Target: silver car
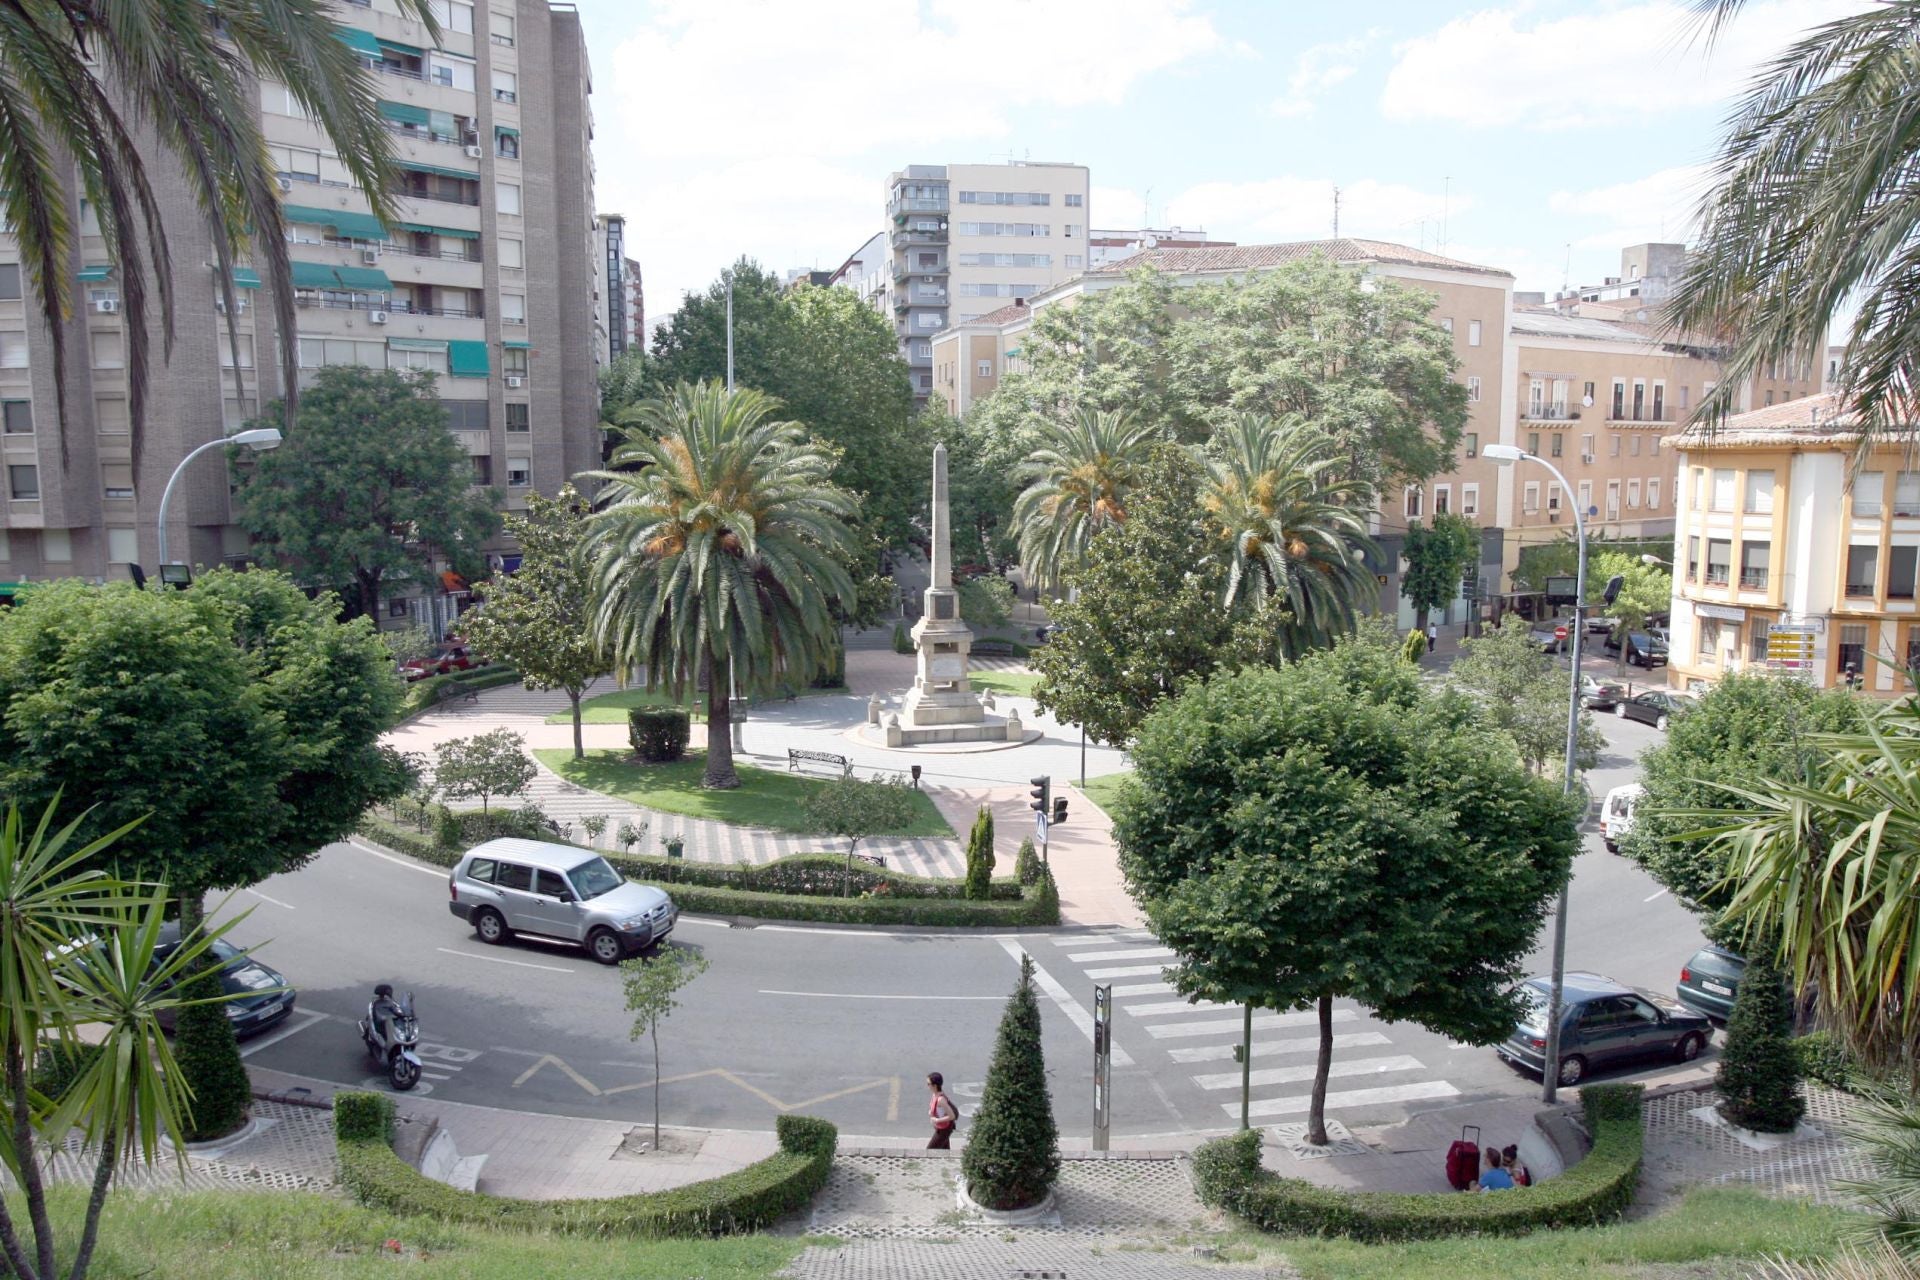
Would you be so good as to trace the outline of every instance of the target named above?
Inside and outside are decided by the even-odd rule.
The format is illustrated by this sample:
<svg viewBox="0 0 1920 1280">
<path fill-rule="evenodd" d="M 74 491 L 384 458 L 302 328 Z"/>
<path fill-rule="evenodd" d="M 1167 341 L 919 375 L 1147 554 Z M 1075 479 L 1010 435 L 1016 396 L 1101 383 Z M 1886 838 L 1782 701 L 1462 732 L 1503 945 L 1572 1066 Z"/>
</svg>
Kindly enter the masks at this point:
<svg viewBox="0 0 1920 1280">
<path fill-rule="evenodd" d="M 510 941 L 515 932 L 582 944 L 597 961 L 610 965 L 661 942 L 673 929 L 678 911 L 661 889 L 626 881 L 602 857 L 577 847 L 519 838 L 500 838 L 478 845 L 463 856 L 450 875 L 451 912 L 472 925 L 482 941 L 497 945 Z"/>
</svg>

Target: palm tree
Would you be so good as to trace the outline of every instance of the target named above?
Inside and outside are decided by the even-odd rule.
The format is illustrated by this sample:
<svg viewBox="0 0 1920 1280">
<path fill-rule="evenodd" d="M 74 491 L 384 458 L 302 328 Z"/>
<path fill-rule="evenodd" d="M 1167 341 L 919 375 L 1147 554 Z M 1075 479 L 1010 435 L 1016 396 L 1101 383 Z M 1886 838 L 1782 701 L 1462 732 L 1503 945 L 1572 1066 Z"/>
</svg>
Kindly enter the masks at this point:
<svg viewBox="0 0 1920 1280">
<path fill-rule="evenodd" d="M 329 139 L 342 164 L 383 221 L 394 213 L 386 176 L 394 147 L 379 114 L 374 82 L 320 0 L 145 0 L 133 5 L 92 0 L 22 0 L 8 6 L 0 30 L 0 212 L 17 241 L 28 284 L 49 327 L 65 458 L 66 327 L 72 301 L 71 265 L 81 236 L 70 212 L 72 172 L 96 219 L 106 255 L 116 268 L 126 320 L 128 393 L 134 455 L 138 461 L 149 371 L 149 299 L 155 291 L 164 352 L 171 355 L 175 293 L 168 225 L 154 190 L 154 163 L 181 174 L 205 217 L 224 300 L 236 379 L 240 374 L 231 268 L 250 249 L 273 287 L 290 424 L 295 407 L 297 325 L 276 175 L 258 125 L 260 79 L 283 84 Z M 429 0 L 397 0 L 403 16 L 420 20 L 438 37 Z"/>
<path fill-rule="evenodd" d="M 1016 499 L 1013 511 L 1021 562 L 1034 583 L 1057 587 L 1064 573 L 1080 563 L 1093 536 L 1102 528 L 1123 523 L 1138 467 L 1159 434 L 1154 427 L 1122 411 L 1103 411 L 1083 407 L 1069 425 L 1046 419 L 1038 427 L 1038 441 L 1023 463 L 1022 473 L 1028 483 Z"/>
<path fill-rule="evenodd" d="M 1271 603 L 1284 606 L 1291 616 L 1281 627 L 1280 646 L 1288 658 L 1328 645 L 1347 632 L 1379 591 L 1366 557 L 1378 550 L 1367 532 L 1366 517 L 1373 505 L 1373 489 L 1366 481 L 1346 475 L 1333 438 L 1294 414 L 1275 422 L 1264 415 L 1244 414 L 1230 421 L 1214 437 L 1215 455 L 1201 459 L 1210 474 L 1201 502 L 1211 529 L 1226 547 L 1230 567 L 1222 601 L 1230 608 L 1257 611 Z"/>
<path fill-rule="evenodd" d="M 1667 318 L 1676 328 L 1726 337 L 1725 371 L 1714 395 L 1702 398 L 1695 420 L 1714 424 L 1730 410 L 1739 387 L 1772 361 L 1820 359 L 1831 318 L 1850 295 L 1859 303 L 1839 374 L 1838 390 L 1856 406 L 1870 437 L 1912 425 L 1920 408 L 1920 258 L 1920 189 L 1912 180 L 1920 161 L 1920 131 L 1913 130 L 1911 104 L 1920 98 L 1920 62 L 1912 54 L 1920 32 L 1920 1 L 1890 0 L 1810 30 L 1757 73 L 1727 126 L 1716 166 L 1714 187 L 1700 205 L 1701 236 Z M 1711 38 L 1744 7 L 1744 0 L 1694 0 Z"/>
<path fill-rule="evenodd" d="M 858 509 L 854 498 L 828 481 L 835 460 L 796 423 L 773 418 L 777 402 L 760 392 L 703 382 L 642 403 L 610 461 L 618 470 L 588 473 L 604 484 L 585 539 L 593 590 L 592 627 L 619 670 L 644 665 L 649 689 L 667 685 L 678 695 L 703 676 L 707 681 L 707 758 L 703 785 L 719 789 L 739 786 L 731 754 L 729 688 L 736 675 L 742 689 L 768 687 L 781 678 L 809 679 L 831 659 L 837 636 L 834 608 L 851 606 L 856 591 L 844 566 L 854 555 L 852 535 L 843 521 Z"/>
</svg>

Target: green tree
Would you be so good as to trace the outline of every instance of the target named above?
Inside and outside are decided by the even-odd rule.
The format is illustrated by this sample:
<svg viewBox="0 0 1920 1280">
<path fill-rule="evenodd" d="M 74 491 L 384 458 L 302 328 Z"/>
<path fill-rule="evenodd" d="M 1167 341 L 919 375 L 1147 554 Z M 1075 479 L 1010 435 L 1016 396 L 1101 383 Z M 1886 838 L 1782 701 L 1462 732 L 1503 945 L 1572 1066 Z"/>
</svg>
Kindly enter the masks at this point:
<svg viewBox="0 0 1920 1280">
<path fill-rule="evenodd" d="M 1762 954 L 1748 960 L 1728 1022 L 1726 1043 L 1717 1070 L 1716 1083 L 1722 1114 L 1735 1125 L 1759 1132 L 1791 1133 L 1806 1109 L 1799 1091 L 1800 1076 L 1798 1059 L 1792 1043 L 1793 1025 L 1792 1000 L 1781 972 Z"/>
<path fill-rule="evenodd" d="M 186 234 L 198 260 L 197 235 L 208 235 L 234 357 L 234 394 L 242 396 L 232 267 L 243 256 L 257 260 L 275 305 L 283 382 L 297 383 L 296 318 L 278 176 L 260 131 L 257 80 L 285 85 L 378 218 L 392 219 L 398 208 L 385 174 L 399 150 L 378 111 L 375 79 L 323 7 L 244 0 L 154 0 L 138 5 L 22 5 L 0 29 L 0 63 L 8 68 L 7 98 L 17 108 L 0 115 L 0 206 L 51 344 L 63 463 L 67 460 L 67 352 L 74 299 L 73 268 L 89 230 L 73 214 L 73 175 L 117 276 L 125 323 L 128 403 L 134 460 L 141 459 L 153 335 L 171 358 L 175 296 L 171 235 L 155 189 L 159 177 L 185 183 L 202 216 Z M 399 15 L 421 21 L 436 41 L 439 29 L 426 0 L 401 0 Z M 197 297 L 206 277 L 195 274 L 188 294 Z"/>
<path fill-rule="evenodd" d="M 1021 563 L 1031 581 L 1053 587 L 1084 558 L 1089 541 L 1102 528 L 1123 524 L 1136 482 L 1136 471 L 1155 441 L 1155 428 L 1123 411 L 1082 410 L 1068 424 L 1045 419 L 1034 427 L 1035 444 L 1021 470 L 1027 482 L 1014 503 L 1013 520 L 1018 530 Z"/>
<path fill-rule="evenodd" d="M 1616 621 L 1615 637 L 1621 642 L 1616 671 L 1624 674 L 1629 638 L 1632 633 L 1644 631 L 1651 617 L 1665 614 L 1671 609 L 1672 577 L 1665 569 L 1647 564 L 1637 557 L 1615 552 L 1606 552 L 1593 559 L 1589 567 L 1588 582 L 1590 603 L 1599 606 L 1606 583 L 1615 575 L 1622 577 L 1623 587 L 1608 610 Z"/>
<path fill-rule="evenodd" d="M 1515 590 L 1544 591 L 1548 577 L 1575 578 L 1578 555 L 1575 535 L 1570 531 L 1555 540 L 1523 547 L 1511 576 Z M 1669 535 L 1664 537 L 1640 539 L 1598 539 L 1590 536 L 1588 546 L 1592 600 L 1597 601 L 1606 579 L 1598 576 L 1594 568 L 1603 554 L 1616 553 L 1637 561 L 1648 553 L 1670 563 L 1674 553 L 1674 539 Z"/>
<path fill-rule="evenodd" d="M 526 687 L 541 690 L 561 689 L 568 695 L 572 718 L 575 759 L 584 758 L 581 699 L 588 685 L 611 669 L 590 628 L 593 598 L 587 566 L 581 552 L 586 532 L 587 505 L 569 484 L 553 499 L 530 493 L 526 515 L 507 515 L 506 531 L 522 549 L 520 568 L 477 586 L 486 606 L 463 619 L 467 641 L 479 652 L 517 668 Z"/>
<path fill-rule="evenodd" d="M 1309 1114 L 1311 1141 L 1325 1143 L 1324 1102 L 1333 1049 L 1333 1000 L 1352 997 L 1389 1021 L 1410 1020 L 1458 1040 L 1489 1045 L 1509 1035 L 1518 1013 L 1516 983 L 1552 897 L 1566 881 L 1577 840 L 1574 805 L 1551 784 L 1525 772 L 1501 737 L 1481 722 L 1468 699 L 1430 693 L 1385 637 L 1363 636 L 1278 669 L 1246 671 L 1193 687 L 1149 717 L 1132 747 L 1135 777 L 1119 806 L 1115 829 L 1126 880 L 1154 932 L 1178 957 L 1171 980 L 1183 995 L 1277 1010 L 1317 1008 L 1321 1036 Z"/>
<path fill-rule="evenodd" d="M 537 777 L 537 768 L 525 750 L 525 737 L 505 728 L 440 743 L 435 748 L 434 778 L 440 793 L 452 800 L 479 798 L 485 814 L 492 796 L 509 797 L 523 793 Z"/>
<path fill-rule="evenodd" d="M 647 1035 L 651 1043 L 654 1069 L 653 1100 L 654 1147 L 660 1148 L 659 1092 L 660 1072 L 657 1032 L 659 1023 L 679 1006 L 678 992 L 707 970 L 710 962 L 699 951 L 676 945 L 664 945 L 649 957 L 634 957 L 621 963 L 626 1010 L 635 1015 L 630 1034 L 632 1041 Z"/>
<path fill-rule="evenodd" d="M 472 464 L 447 427 L 447 412 L 434 395 L 433 375 L 331 365 L 318 370 L 280 447 L 257 456 L 242 474 L 236 514 L 262 554 L 277 559 L 308 583 L 339 588 L 359 613 L 378 619 L 383 589 L 397 583 L 431 582 L 437 553 L 464 577 L 477 577 L 485 565 L 481 547 L 499 528 L 493 492 L 474 492 Z"/>
<path fill-rule="evenodd" d="M 765 690 L 781 679 L 801 686 L 832 660 L 839 638 L 833 609 L 849 605 L 856 592 L 845 567 L 853 539 L 844 522 L 857 504 L 828 480 L 832 459 L 794 423 L 773 418 L 774 403 L 757 391 L 728 392 L 716 383 L 677 387 L 670 398 L 646 401 L 613 457 L 614 466 L 636 469 L 591 473 L 604 484 L 601 507 L 591 516 L 588 545 L 595 596 L 594 638 L 622 670 L 645 665 L 648 688 L 669 687 L 677 698 L 701 679 L 707 687 L 706 787 L 738 787 L 730 743 L 730 680 L 737 674 L 741 692 Z"/>
<path fill-rule="evenodd" d="M 823 834 L 839 836 L 849 841 L 843 872 L 843 896 L 850 894 L 851 862 L 861 839 L 883 832 L 906 829 L 917 816 L 916 793 L 898 775 L 888 779 L 861 780 L 849 777 L 813 789 L 804 800 L 804 814 L 810 825 Z"/>
<path fill-rule="evenodd" d="M 985 901 L 991 897 L 991 879 L 995 863 L 994 848 L 994 821 L 990 811 L 984 804 L 979 809 L 970 834 L 966 854 L 966 872 L 965 879 L 966 895 L 969 899 Z"/>
<path fill-rule="evenodd" d="M 1215 453 L 1201 500 L 1210 531 L 1224 546 L 1229 569 L 1222 600 L 1230 607 L 1259 613 L 1271 599 L 1286 611 L 1278 632 L 1282 654 L 1291 656 L 1330 645 L 1337 636 L 1351 632 L 1358 616 L 1378 603 L 1378 587 L 1365 557 L 1378 551 L 1365 529 L 1374 494 L 1366 482 L 1341 477 L 1330 438 L 1296 416 L 1277 422 L 1258 414 L 1245 414 L 1225 422 L 1212 442 Z"/>
<path fill-rule="evenodd" d="M 1913 388 L 1920 379 L 1920 295 L 1912 288 L 1920 207 L 1911 176 L 1920 148 L 1908 115 L 1920 83 L 1912 52 L 1919 9 L 1910 1 L 1860 6 L 1863 12 L 1809 30 L 1754 75 L 1727 124 L 1715 167 L 1716 186 L 1702 204 L 1701 231 L 1666 317 L 1677 330 L 1726 336 L 1719 389 L 1701 399 L 1694 418 L 1713 423 L 1735 409 L 1740 390 L 1779 362 L 1814 367 L 1823 358 L 1833 315 L 1854 308 L 1836 385 L 1872 434 L 1907 434 L 1916 418 Z M 1744 0 L 1700 0 L 1710 36 L 1736 17 Z"/>
<path fill-rule="evenodd" d="M 1129 743 L 1141 721 L 1161 702 L 1215 673 L 1274 659 L 1276 626 L 1270 613 L 1239 618 L 1223 604 L 1228 577 L 1214 537 L 1201 516 L 1199 465 L 1178 446 L 1160 445 L 1141 466 L 1139 493 L 1127 522 L 1093 537 L 1085 562 L 1066 577 L 1074 598 L 1052 604 L 1053 633 L 1029 660 L 1041 678 L 1033 693 L 1039 706 L 1060 721 L 1082 725 L 1093 740 L 1118 745 Z"/>
<path fill-rule="evenodd" d="M 1016 478 L 1027 452 L 1025 428 L 1015 426 L 1003 434 L 999 424 L 985 416 L 984 407 L 1002 399 L 998 395 L 976 402 L 976 408 L 965 421 L 955 420 L 931 405 L 914 420 L 929 442 L 948 445 L 950 526 L 956 563 L 979 561 L 995 565 L 1011 563 L 1018 557 L 1017 532 L 1010 517 L 1020 489 Z"/>
<path fill-rule="evenodd" d="M 1034 961 L 1023 953 L 1019 980 L 1005 1008 L 972 1133 L 961 1156 L 969 1196 L 978 1204 L 993 1210 L 1014 1210 L 1039 1204 L 1047 1197 L 1061 1170 L 1057 1127 L 1052 1115 L 1042 1042 L 1040 1012 L 1034 988 Z"/>
<path fill-rule="evenodd" d="M 1013 587 L 1004 577 L 983 575 L 961 579 L 956 582 L 961 617 L 976 633 L 997 630 L 1010 620 L 1015 599 Z"/>
<path fill-rule="evenodd" d="M 1416 629 L 1424 633 L 1432 610 L 1445 608 L 1459 595 L 1463 578 L 1477 563 L 1480 551 L 1479 528 L 1468 518 L 1438 511 L 1433 517 L 1431 527 L 1423 527 L 1417 519 L 1409 522 L 1401 552 L 1407 562 L 1401 583 L 1401 593 L 1416 610 Z"/>
<path fill-rule="evenodd" d="M 1464 641 L 1448 675 L 1449 684 L 1474 698 L 1486 721 L 1506 733 L 1514 742 L 1521 760 L 1536 774 L 1546 774 L 1549 764 L 1564 758 L 1569 700 L 1569 676 L 1555 667 L 1530 639 L 1528 623 L 1512 616 L 1504 624 L 1475 639 Z M 1587 710 L 1580 713 L 1578 768 L 1591 769 L 1607 744 Z"/>
</svg>

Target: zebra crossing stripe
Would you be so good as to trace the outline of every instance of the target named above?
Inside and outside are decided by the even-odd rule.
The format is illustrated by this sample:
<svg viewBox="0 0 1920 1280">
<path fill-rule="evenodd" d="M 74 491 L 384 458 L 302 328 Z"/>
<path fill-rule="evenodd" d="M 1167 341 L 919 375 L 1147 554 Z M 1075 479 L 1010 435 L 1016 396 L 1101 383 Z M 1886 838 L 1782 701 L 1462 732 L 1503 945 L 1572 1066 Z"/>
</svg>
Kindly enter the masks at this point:
<svg viewBox="0 0 1920 1280">
<path fill-rule="evenodd" d="M 1407 1054 L 1384 1057 L 1335 1061 L 1330 1064 L 1329 1077 L 1361 1076 L 1389 1072 L 1423 1070 L 1424 1064 Z M 1315 1077 L 1316 1067 L 1312 1065 L 1250 1071 L 1248 1083 L 1256 1086 L 1310 1081 Z M 1241 1072 L 1196 1075 L 1192 1078 L 1203 1089 L 1240 1088 L 1242 1081 Z"/>
<path fill-rule="evenodd" d="M 1176 953 L 1170 948 L 1157 947 L 1072 954 L 1068 958 L 1077 963 L 1086 963 L 1096 961 L 1146 959 L 1161 957 L 1171 957 Z"/>
<path fill-rule="evenodd" d="M 1112 987 L 1111 995 L 1116 999 L 1120 999 L 1148 995 L 1173 994 L 1175 989 L 1169 982 L 1155 982 Z"/>
<path fill-rule="evenodd" d="M 1131 977 L 1160 976 L 1167 966 L 1155 964 L 1151 965 L 1095 969 L 1086 972 L 1084 976 L 1094 980 Z"/>
<path fill-rule="evenodd" d="M 1191 1002 L 1185 1000 L 1125 1006 L 1127 1013 L 1144 1017 L 1197 1012 L 1212 1012 L 1242 1009 L 1239 1005 L 1206 1001 Z"/>
<path fill-rule="evenodd" d="M 1269 1056 L 1317 1052 L 1319 1045 L 1318 1036 L 1313 1037 L 1262 1042 L 1257 1040 L 1253 1047 L 1253 1057 L 1256 1062 Z M 1231 1059 L 1238 1042 L 1233 1043 L 1168 1050 L 1170 1059 L 1178 1064 Z M 1390 1043 L 1388 1037 L 1377 1032 L 1358 1032 L 1334 1035 L 1331 1043 L 1335 1050 L 1386 1045 Z"/>
<path fill-rule="evenodd" d="M 1244 1024 L 1243 1017 L 1237 1017 L 1199 1022 L 1184 1022 L 1146 1025 L 1143 1029 L 1156 1039 L 1185 1038 L 1213 1035 L 1233 1035 L 1242 1032 Z M 1257 1014 L 1252 1020 L 1254 1029 L 1303 1026 L 1317 1023 L 1317 1011 L 1284 1014 Z M 1350 1022 L 1358 1017 L 1352 1009 L 1337 1009 L 1332 1012 L 1333 1022 Z"/>
<path fill-rule="evenodd" d="M 1324 1104 L 1329 1109 L 1442 1098 L 1457 1096 L 1460 1091 L 1446 1081 L 1429 1081 L 1411 1084 L 1327 1093 Z M 1310 1110 L 1310 1094 L 1284 1098 L 1256 1100 L 1250 1103 L 1248 1110 L 1250 1116 L 1275 1116 L 1304 1114 Z M 1239 1116 L 1240 1104 L 1235 1101 L 1221 1104 L 1221 1110 L 1231 1116 Z"/>
</svg>

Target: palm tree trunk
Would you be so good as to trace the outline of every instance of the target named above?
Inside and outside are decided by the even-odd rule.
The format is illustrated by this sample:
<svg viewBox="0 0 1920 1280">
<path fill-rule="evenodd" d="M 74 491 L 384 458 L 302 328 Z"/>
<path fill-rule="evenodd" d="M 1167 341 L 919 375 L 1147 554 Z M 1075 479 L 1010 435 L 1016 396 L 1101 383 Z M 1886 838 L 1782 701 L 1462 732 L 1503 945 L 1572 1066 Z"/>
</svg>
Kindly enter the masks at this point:
<svg viewBox="0 0 1920 1280">
<path fill-rule="evenodd" d="M 37 1253 L 37 1268 L 22 1270 L 21 1275 L 47 1277 L 55 1276 L 54 1237 L 47 1209 L 45 1189 L 34 1144 L 24 1047 L 16 1040 L 7 1045 L 5 1071 L 7 1088 L 12 1101 L 13 1144 L 20 1161 L 20 1179 L 26 1200 Z"/>
<path fill-rule="evenodd" d="M 82 1233 L 74 1260 L 67 1280 L 85 1280 L 97 1239 L 99 1222 L 117 1161 L 117 1129 L 110 1125 L 103 1139 L 96 1166 Z"/>
<path fill-rule="evenodd" d="M 729 695 L 730 664 L 726 660 L 712 659 L 709 663 L 707 699 L 707 752 L 703 786 L 712 789 L 736 789 L 740 784 L 733 762 L 731 738 L 731 705 Z"/>
<path fill-rule="evenodd" d="M 579 760 L 584 759 L 582 720 L 581 690 L 570 687 L 567 691 L 570 701 L 573 731 L 574 759 Z"/>
<path fill-rule="evenodd" d="M 1325 1126 L 1324 1109 L 1333 1048 L 1333 1011 L 1331 994 L 1322 994 L 1318 1001 L 1319 1042 L 1315 1075 L 1311 1094 L 1308 1141 L 1317 1146 L 1325 1146 L 1328 1142 Z"/>
</svg>

